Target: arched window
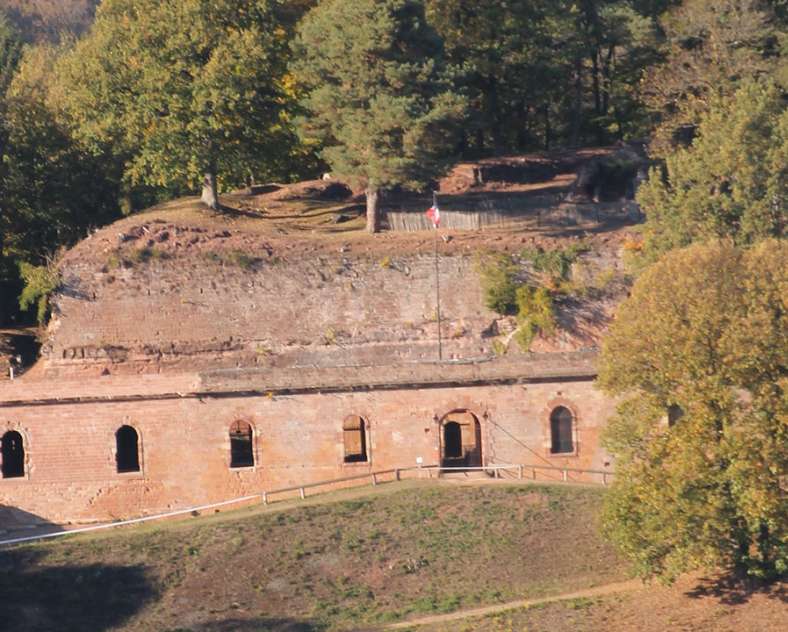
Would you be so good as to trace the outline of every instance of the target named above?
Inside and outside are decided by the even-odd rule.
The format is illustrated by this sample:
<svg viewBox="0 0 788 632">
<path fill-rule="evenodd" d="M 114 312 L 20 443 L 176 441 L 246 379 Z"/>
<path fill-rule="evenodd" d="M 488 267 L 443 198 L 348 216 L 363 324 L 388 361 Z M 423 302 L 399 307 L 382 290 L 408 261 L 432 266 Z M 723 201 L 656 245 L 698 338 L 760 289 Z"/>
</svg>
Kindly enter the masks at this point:
<svg viewBox="0 0 788 632">
<path fill-rule="evenodd" d="M 244 421 L 236 421 L 231 426 L 229 431 L 231 451 L 231 468 L 250 467 L 254 466 L 253 439 L 253 433 L 251 425 Z"/>
<path fill-rule="evenodd" d="M 139 457 L 139 444 L 137 431 L 132 426 L 124 425 L 119 428 L 116 432 L 116 465 L 118 473 L 140 472 Z"/>
<path fill-rule="evenodd" d="M 679 405 L 673 404 L 668 407 L 668 426 L 671 427 L 675 425 L 684 415 L 683 409 Z"/>
<path fill-rule="evenodd" d="M 572 453 L 574 450 L 572 434 L 573 416 L 570 410 L 562 405 L 553 410 L 550 416 L 551 436 L 551 453 L 555 454 L 566 453 Z"/>
<path fill-rule="evenodd" d="M 23 440 L 22 436 L 19 432 L 13 431 L 9 431 L 4 434 L 0 440 L 1 444 L 2 464 L 2 478 L 11 478 L 24 477 L 25 462 Z"/>
<path fill-rule="evenodd" d="M 365 420 L 361 417 L 356 415 L 346 417 L 343 423 L 344 457 L 345 463 L 364 462 L 368 461 Z"/>
</svg>

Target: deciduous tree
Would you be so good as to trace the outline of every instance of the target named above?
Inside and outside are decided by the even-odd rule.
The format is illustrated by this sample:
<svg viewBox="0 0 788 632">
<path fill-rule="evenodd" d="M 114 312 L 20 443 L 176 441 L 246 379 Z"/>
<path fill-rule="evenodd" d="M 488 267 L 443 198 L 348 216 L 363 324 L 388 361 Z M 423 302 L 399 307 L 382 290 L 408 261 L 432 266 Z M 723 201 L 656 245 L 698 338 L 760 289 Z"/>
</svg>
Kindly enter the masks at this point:
<svg viewBox="0 0 788 632">
<path fill-rule="evenodd" d="M 8 152 L 6 158 L 6 220 L 5 247 L 7 252 L 17 259 L 40 265 L 60 247 L 70 245 L 85 236 L 87 228 L 107 223 L 119 216 L 118 197 L 119 172 L 113 173 L 113 165 L 92 155 L 73 138 L 67 121 L 59 110 L 60 104 L 52 70 L 60 51 L 50 44 L 27 49 L 7 95 Z"/>
<path fill-rule="evenodd" d="M 788 447 L 788 245 L 782 240 L 766 240 L 745 251 L 724 240 L 671 252 L 644 272 L 623 304 L 605 340 L 600 365 L 599 383 L 609 394 L 622 398 L 616 415 L 609 423 L 604 442 L 616 459 L 616 479 L 605 505 L 606 531 L 632 561 L 641 576 L 658 575 L 670 580 L 686 570 L 726 568 L 765 578 L 788 571 L 788 514 L 786 510 Z M 684 415 L 668 425 L 668 410 L 677 405 Z"/>
<path fill-rule="evenodd" d="M 15 265 L 7 254 L 5 244 L 9 226 L 9 217 L 10 213 L 7 180 L 7 168 L 9 156 L 7 109 L 6 92 L 15 73 L 21 56 L 21 40 L 13 26 L 6 18 L 4 14 L 0 11 L 0 300 L 0 304 L 13 304 L 13 300 L 8 300 L 7 295 L 12 292 L 13 280 L 16 275 Z M 0 307 L 0 324 L 4 319 L 6 310 Z"/>
<path fill-rule="evenodd" d="M 263 178 L 278 175 L 292 145 L 288 116 L 289 93 L 284 76 L 290 35 L 280 0 L 106 0 L 99 8 L 95 24 L 87 38 L 78 44 L 62 68 L 71 79 L 70 108 L 81 137 L 99 151 L 111 150 L 128 158 L 126 176 L 131 182 L 190 190 L 202 181 L 204 203 L 215 209 L 218 205 L 217 178 L 229 185 L 242 184 L 251 173 Z"/>
</svg>

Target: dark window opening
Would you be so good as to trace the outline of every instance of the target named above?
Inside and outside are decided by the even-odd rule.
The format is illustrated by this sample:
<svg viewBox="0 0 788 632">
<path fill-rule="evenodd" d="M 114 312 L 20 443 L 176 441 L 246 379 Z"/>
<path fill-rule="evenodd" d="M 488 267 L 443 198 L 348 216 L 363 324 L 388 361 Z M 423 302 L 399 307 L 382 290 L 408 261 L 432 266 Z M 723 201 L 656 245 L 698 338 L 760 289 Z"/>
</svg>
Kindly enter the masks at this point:
<svg viewBox="0 0 788 632">
<path fill-rule="evenodd" d="M 444 424 L 444 459 L 463 458 L 462 437 L 462 433 L 460 424 L 454 421 L 450 421 Z"/>
<path fill-rule="evenodd" d="M 138 437 L 137 431 L 130 426 L 124 425 L 116 433 L 116 464 L 118 473 L 139 472 L 140 468 L 139 462 Z"/>
<path fill-rule="evenodd" d="M 671 427 L 675 425 L 684 415 L 683 409 L 680 406 L 673 404 L 668 407 L 668 426 Z"/>
<path fill-rule="evenodd" d="M 364 419 L 359 416 L 354 415 L 346 418 L 343 423 L 344 459 L 345 463 L 364 462 L 368 461 L 367 451 L 366 430 Z"/>
<path fill-rule="evenodd" d="M 24 477 L 24 449 L 22 436 L 19 432 L 13 431 L 8 431 L 3 436 L 1 440 L 2 460 L 2 478 L 11 478 Z"/>
<path fill-rule="evenodd" d="M 251 425 L 243 421 L 237 421 L 230 427 L 231 460 L 230 467 L 234 468 L 254 466 L 253 441 L 253 434 Z"/>
<path fill-rule="evenodd" d="M 564 453 L 572 453 L 574 450 L 572 434 L 573 416 L 570 410 L 562 406 L 560 406 L 553 410 L 550 416 L 551 434 L 551 453 L 555 454 Z"/>
</svg>

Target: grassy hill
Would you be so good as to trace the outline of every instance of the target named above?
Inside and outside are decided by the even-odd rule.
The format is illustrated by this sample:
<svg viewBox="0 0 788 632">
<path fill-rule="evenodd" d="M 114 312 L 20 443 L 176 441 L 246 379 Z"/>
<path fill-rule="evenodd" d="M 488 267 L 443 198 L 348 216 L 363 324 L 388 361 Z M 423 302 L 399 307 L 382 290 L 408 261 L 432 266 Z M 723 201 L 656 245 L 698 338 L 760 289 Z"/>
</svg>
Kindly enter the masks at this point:
<svg viewBox="0 0 788 632">
<path fill-rule="evenodd" d="M 347 491 L 311 500 L 305 505 L 262 507 L 185 522 L 163 524 L 0 551 L 0 621 L 14 621 L 16 631 L 57 630 L 332 630 L 363 629 L 406 618 L 528 597 L 539 597 L 621 580 L 627 576 L 626 566 L 597 535 L 594 522 L 603 490 L 535 485 L 437 485 L 416 481 L 382 486 L 374 496 L 370 491 Z"/>
</svg>

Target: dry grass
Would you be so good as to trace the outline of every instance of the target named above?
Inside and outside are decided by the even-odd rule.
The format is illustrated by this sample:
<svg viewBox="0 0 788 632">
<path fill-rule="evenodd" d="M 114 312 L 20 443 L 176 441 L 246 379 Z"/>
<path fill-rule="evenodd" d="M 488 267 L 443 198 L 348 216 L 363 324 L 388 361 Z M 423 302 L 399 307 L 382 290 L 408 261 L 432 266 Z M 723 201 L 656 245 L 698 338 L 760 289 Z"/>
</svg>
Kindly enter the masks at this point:
<svg viewBox="0 0 788 632">
<path fill-rule="evenodd" d="M 509 611 L 487 617 L 418 628 L 421 632 L 510 632 L 526 630 L 530 632 L 554 632 L 558 630 L 572 630 L 578 632 L 658 632 L 671 631 L 694 632 L 776 632 L 785 630 L 788 617 L 786 586 L 780 584 L 767 587 L 726 586 L 717 578 L 703 578 L 697 575 L 683 577 L 674 587 L 645 586 L 639 591 L 594 598 L 581 598 Z"/>
<path fill-rule="evenodd" d="M 168 524 L 0 552 L 0 621 L 14 621 L 17 632 L 37 630 L 334 630 L 361 629 L 412 616 L 563 592 L 619 580 L 626 576 L 626 566 L 597 535 L 594 524 L 602 490 L 539 485 L 457 486 L 405 483 L 382 486 L 375 495 L 356 493 L 342 500 L 283 509 L 252 510 L 194 522 Z"/>
</svg>

